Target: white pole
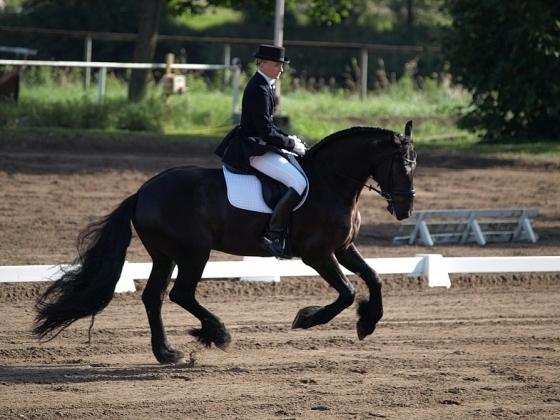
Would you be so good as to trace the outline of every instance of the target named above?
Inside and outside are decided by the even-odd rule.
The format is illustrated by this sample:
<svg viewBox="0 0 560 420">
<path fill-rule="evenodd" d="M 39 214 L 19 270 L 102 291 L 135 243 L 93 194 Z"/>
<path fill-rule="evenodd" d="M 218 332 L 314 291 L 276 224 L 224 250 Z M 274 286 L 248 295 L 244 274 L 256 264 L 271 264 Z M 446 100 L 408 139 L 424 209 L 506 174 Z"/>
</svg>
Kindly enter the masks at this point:
<svg viewBox="0 0 560 420">
<path fill-rule="evenodd" d="M 229 65 L 231 61 L 231 46 L 229 43 L 224 45 L 224 65 Z M 225 72 L 224 70 L 224 85 L 225 85 L 229 84 L 230 78 L 230 72 L 226 70 Z"/>
<path fill-rule="evenodd" d="M 283 34 L 284 12 L 284 0 L 276 0 L 275 18 L 274 37 L 274 45 L 281 47 L 283 44 Z"/>
<path fill-rule="evenodd" d="M 85 61 L 87 62 L 91 62 L 92 54 L 92 37 L 90 36 L 86 36 L 85 43 Z M 85 68 L 85 73 L 84 86 L 85 90 L 88 90 L 90 86 L 91 74 L 91 70 L 90 66 Z"/>
<path fill-rule="evenodd" d="M 274 37 L 274 45 L 281 47 L 283 46 L 283 34 L 284 16 L 284 12 L 285 0 L 276 0 L 275 16 Z M 280 99 L 281 95 L 281 90 L 280 79 L 276 83 L 276 94 L 278 98 L 278 102 L 276 107 L 276 111 L 279 112 L 281 111 L 281 103 Z"/>
<path fill-rule="evenodd" d="M 360 95 L 362 100 L 365 100 L 367 97 L 367 86 L 368 64 L 368 52 L 366 49 L 362 49 L 361 52 L 361 93 Z"/>
<path fill-rule="evenodd" d="M 235 124 L 239 123 L 240 117 L 240 113 L 238 110 L 239 86 L 239 82 L 241 70 L 240 62 L 239 58 L 234 58 L 232 61 L 232 65 L 236 66 L 234 72 L 232 85 L 233 91 L 233 123 Z"/>
<path fill-rule="evenodd" d="M 101 67 L 99 73 L 98 95 L 98 102 L 99 104 L 103 104 L 104 100 L 105 90 L 106 79 L 107 69 L 106 67 Z"/>
</svg>

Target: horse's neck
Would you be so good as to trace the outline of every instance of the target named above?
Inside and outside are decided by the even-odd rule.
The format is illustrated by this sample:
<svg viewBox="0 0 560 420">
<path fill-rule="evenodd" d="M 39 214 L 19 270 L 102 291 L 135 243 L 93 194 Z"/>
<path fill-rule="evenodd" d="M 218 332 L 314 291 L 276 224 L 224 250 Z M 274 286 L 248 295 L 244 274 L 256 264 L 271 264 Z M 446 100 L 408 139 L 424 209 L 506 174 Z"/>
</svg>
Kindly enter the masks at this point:
<svg viewBox="0 0 560 420">
<path fill-rule="evenodd" d="M 366 182 L 371 172 L 372 166 L 375 156 L 383 152 L 383 148 L 379 141 L 373 141 L 370 139 L 362 139 L 354 141 L 340 142 L 340 144 L 335 144 L 330 147 L 326 147 L 313 157 L 316 161 L 324 163 L 324 166 L 329 168 L 354 180 L 362 183 Z"/>
<path fill-rule="evenodd" d="M 337 144 L 330 145 L 309 157 L 318 163 L 314 166 L 319 176 L 324 182 L 326 187 L 337 190 L 337 192 L 352 200 L 357 200 L 362 189 L 366 183 L 371 173 L 374 157 L 383 152 L 383 148 L 379 141 L 374 141 L 370 139 L 355 139 L 351 141 L 344 142 L 344 140 Z"/>
</svg>

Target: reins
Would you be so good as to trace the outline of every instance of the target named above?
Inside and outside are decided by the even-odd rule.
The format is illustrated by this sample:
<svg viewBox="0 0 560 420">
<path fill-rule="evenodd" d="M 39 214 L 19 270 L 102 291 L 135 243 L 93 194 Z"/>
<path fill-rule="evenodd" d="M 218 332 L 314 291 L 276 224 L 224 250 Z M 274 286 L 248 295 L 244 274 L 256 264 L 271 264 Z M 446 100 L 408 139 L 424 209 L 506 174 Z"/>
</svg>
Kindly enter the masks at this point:
<svg viewBox="0 0 560 420">
<path fill-rule="evenodd" d="M 398 190 L 391 191 L 391 193 L 383 191 L 370 184 L 364 183 L 349 176 L 341 172 L 324 162 L 322 162 L 305 155 L 303 158 L 315 163 L 318 163 L 331 171 L 341 177 L 351 181 L 361 186 L 366 188 L 370 191 L 374 191 L 390 203 L 392 202 L 392 195 L 415 197 L 415 190 L 408 190 L 404 191 Z M 371 172 L 387 159 L 390 156 L 394 154 L 400 150 L 392 150 L 385 155 L 374 167 Z M 416 159 L 410 159 L 404 156 L 399 156 L 407 163 L 413 164 Z M 374 180 L 372 175 L 368 175 L 368 179 Z"/>
<path fill-rule="evenodd" d="M 372 185 L 367 184 L 357 180 L 341 172 L 329 165 L 325 163 L 311 158 L 305 155 L 303 158 L 315 163 L 318 163 L 331 171 L 341 177 L 351 181 L 361 186 L 366 188 L 371 191 L 375 191 L 383 197 L 387 199 L 388 194 L 378 189 Z M 373 179 L 371 175 L 367 178 Z"/>
</svg>

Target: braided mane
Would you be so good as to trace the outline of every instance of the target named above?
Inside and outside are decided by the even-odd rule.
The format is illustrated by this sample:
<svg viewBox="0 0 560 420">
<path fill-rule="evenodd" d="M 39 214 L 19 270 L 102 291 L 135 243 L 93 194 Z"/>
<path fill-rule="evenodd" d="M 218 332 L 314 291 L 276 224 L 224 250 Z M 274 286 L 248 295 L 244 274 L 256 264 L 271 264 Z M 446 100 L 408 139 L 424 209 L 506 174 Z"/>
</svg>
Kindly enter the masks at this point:
<svg viewBox="0 0 560 420">
<path fill-rule="evenodd" d="M 325 147 L 345 137 L 356 134 L 370 133 L 374 134 L 387 133 L 394 133 L 394 131 L 385 128 L 369 126 L 355 126 L 338 131 L 329 135 L 319 142 L 314 145 L 307 153 L 313 155 Z"/>
</svg>

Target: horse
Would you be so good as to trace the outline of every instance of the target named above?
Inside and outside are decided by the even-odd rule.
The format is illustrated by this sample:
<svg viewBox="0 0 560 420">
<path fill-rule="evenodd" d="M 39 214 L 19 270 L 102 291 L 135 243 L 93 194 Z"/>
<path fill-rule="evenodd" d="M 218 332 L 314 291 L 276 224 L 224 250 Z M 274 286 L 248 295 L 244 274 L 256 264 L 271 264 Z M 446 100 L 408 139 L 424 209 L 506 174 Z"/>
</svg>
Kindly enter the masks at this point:
<svg viewBox="0 0 560 420">
<path fill-rule="evenodd" d="M 15 70 L 10 72 L 0 72 L 0 97 L 8 98 L 8 100 L 12 99 L 16 102 L 18 101 L 19 89 L 20 77 L 18 72 L 19 71 Z"/>
<path fill-rule="evenodd" d="M 212 249 L 240 256 L 271 256 L 259 246 L 258 239 L 268 224 L 270 215 L 236 208 L 228 202 L 225 178 L 221 169 L 189 165 L 167 169 L 148 180 L 112 212 L 88 225 L 78 236 L 78 256 L 73 267 L 52 283 L 35 303 L 36 316 L 33 332 L 40 340 L 49 335 L 51 339 L 79 319 L 96 315 L 110 303 L 125 261 L 126 252 L 132 237 L 132 225 L 154 263 L 142 295 L 151 333 L 152 352 L 160 364 L 184 363 L 184 353 L 172 347 L 167 337 L 161 314 L 162 303 L 176 265 L 178 274 L 169 293 L 169 299 L 199 319 L 201 327 L 188 331 L 202 345 L 226 350 L 231 342 L 231 335 L 222 320 L 196 300 L 195 292 Z M 309 179 L 307 200 L 292 214 L 289 229 L 292 254 L 311 267 L 338 292 L 337 300 L 325 306 L 309 306 L 299 310 L 291 327 L 305 329 L 327 323 L 355 301 L 355 289 L 343 272 L 341 266 L 358 275 L 367 284 L 369 295 L 357 304 L 357 334 L 360 341 L 372 334 L 383 313 L 381 281 L 377 273 L 366 263 L 354 244 L 360 228 L 360 214 L 357 207 L 359 198 L 364 187 L 377 192 L 387 201 L 387 210 L 400 221 L 411 216 L 414 202 L 413 172 L 416 166 L 416 155 L 412 139 L 412 121 L 408 121 L 403 134 L 379 127 L 355 126 L 331 134 L 310 148 L 304 156 L 296 159 Z M 370 178 L 377 182 L 377 188 L 368 184 Z"/>
</svg>

